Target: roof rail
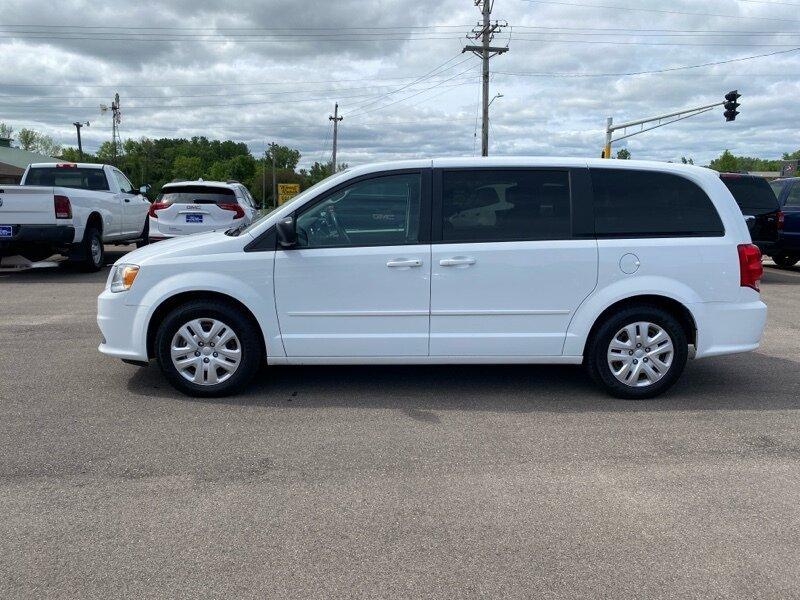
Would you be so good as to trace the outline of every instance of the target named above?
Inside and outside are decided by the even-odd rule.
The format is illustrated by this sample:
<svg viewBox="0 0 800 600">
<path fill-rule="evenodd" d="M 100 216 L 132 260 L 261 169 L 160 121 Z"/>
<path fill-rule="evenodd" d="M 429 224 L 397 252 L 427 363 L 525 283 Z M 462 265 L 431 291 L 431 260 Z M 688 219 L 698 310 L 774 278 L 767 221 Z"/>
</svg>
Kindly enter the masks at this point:
<svg viewBox="0 0 800 600">
<path fill-rule="evenodd" d="M 239 181 L 234 179 L 230 179 L 225 182 L 228 184 L 237 184 L 242 183 Z"/>
</svg>

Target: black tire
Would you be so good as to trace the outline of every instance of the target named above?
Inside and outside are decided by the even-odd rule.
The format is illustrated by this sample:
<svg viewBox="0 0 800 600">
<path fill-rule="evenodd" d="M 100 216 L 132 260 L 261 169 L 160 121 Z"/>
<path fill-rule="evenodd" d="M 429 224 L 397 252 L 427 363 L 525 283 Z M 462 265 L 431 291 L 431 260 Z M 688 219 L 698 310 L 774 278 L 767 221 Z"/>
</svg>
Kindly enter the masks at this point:
<svg viewBox="0 0 800 600">
<path fill-rule="evenodd" d="M 198 300 L 189 302 L 172 310 L 159 325 L 155 340 L 155 351 L 158 364 L 170 384 L 180 392 L 193 397 L 220 397 L 234 394 L 242 390 L 251 380 L 262 364 L 263 356 L 263 348 L 257 324 L 242 314 L 241 310 L 218 300 Z M 215 319 L 221 321 L 231 329 L 240 342 L 241 357 L 238 368 L 223 382 L 211 385 L 200 384 L 189 381 L 181 375 L 173 363 L 170 350 L 173 338 L 181 327 L 194 319 Z"/>
<path fill-rule="evenodd" d="M 800 259 L 800 255 L 786 254 L 779 254 L 771 257 L 777 266 L 785 269 L 790 268 L 797 264 Z"/>
<path fill-rule="evenodd" d="M 105 265 L 105 249 L 103 244 L 101 230 L 90 226 L 85 230 L 83 239 L 80 245 L 80 256 L 79 265 L 82 270 L 88 272 L 97 272 Z M 99 252 L 93 251 L 93 245 L 98 244 Z"/>
<path fill-rule="evenodd" d="M 136 247 L 141 248 L 149 244 L 149 217 L 146 219 L 142 234 L 142 236 L 140 240 L 136 242 Z"/>
<path fill-rule="evenodd" d="M 675 383 L 683 371 L 688 357 L 688 344 L 686 332 L 674 316 L 660 307 L 644 304 L 626 308 L 604 320 L 588 342 L 584 360 L 584 364 L 593 380 L 608 393 L 618 398 L 635 400 L 653 398 L 663 393 Z M 619 381 L 612 372 L 607 359 L 608 349 L 613 337 L 627 325 L 641 321 L 647 321 L 661 327 L 672 339 L 674 350 L 672 361 L 668 371 L 658 380 L 644 387 L 635 387 Z"/>
</svg>

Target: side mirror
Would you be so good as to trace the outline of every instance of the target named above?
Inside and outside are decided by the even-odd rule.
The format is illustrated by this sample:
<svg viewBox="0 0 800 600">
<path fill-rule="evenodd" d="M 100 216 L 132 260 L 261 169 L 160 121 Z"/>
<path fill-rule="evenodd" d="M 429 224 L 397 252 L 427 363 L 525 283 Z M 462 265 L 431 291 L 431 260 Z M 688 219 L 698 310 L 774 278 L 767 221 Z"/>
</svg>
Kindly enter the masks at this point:
<svg viewBox="0 0 800 600">
<path fill-rule="evenodd" d="M 276 230 L 278 241 L 281 247 L 288 248 L 295 246 L 297 242 L 297 236 L 294 215 L 281 220 L 276 223 Z"/>
<path fill-rule="evenodd" d="M 146 195 L 149 190 L 151 186 L 149 184 L 145 184 L 141 186 L 140 186 L 137 192 L 141 195 Z"/>
</svg>

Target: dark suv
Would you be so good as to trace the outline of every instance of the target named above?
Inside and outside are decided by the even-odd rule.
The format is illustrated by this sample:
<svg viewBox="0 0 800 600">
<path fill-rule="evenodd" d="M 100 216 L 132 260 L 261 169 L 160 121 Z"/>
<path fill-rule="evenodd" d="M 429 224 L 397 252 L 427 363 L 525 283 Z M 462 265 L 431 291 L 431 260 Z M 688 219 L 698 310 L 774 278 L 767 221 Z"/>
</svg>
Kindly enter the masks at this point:
<svg viewBox="0 0 800 600">
<path fill-rule="evenodd" d="M 770 184 L 778 199 L 779 204 L 785 216 L 785 221 L 780 232 L 780 236 L 776 250 L 772 257 L 776 264 L 783 268 L 788 268 L 796 264 L 800 259 L 800 177 L 775 180 Z"/>
<path fill-rule="evenodd" d="M 780 234 L 780 230 L 783 226 L 784 216 L 775 194 L 767 180 L 762 177 L 752 175 L 735 173 L 721 173 L 720 177 L 733 196 L 744 216 L 748 226 L 753 243 L 761 250 L 762 255 L 774 257 L 777 251 Z"/>
</svg>

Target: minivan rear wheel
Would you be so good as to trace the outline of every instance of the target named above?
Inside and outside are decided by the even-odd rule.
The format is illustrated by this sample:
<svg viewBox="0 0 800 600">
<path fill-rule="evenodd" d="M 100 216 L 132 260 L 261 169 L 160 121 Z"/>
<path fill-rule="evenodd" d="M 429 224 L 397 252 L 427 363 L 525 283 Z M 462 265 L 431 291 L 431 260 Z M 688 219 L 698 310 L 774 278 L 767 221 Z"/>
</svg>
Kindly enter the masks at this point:
<svg viewBox="0 0 800 600">
<path fill-rule="evenodd" d="M 589 343 L 585 359 L 585 364 L 592 378 L 611 395 L 625 399 L 645 399 L 657 396 L 665 391 L 675 383 L 684 369 L 688 355 L 688 343 L 686 333 L 677 319 L 660 307 L 643 305 L 627 308 L 605 320 L 596 331 Z"/>
<path fill-rule="evenodd" d="M 198 397 L 220 397 L 238 392 L 248 384 L 258 369 L 263 357 L 262 345 L 257 332 L 257 326 L 231 306 L 223 302 L 198 300 L 189 302 L 172 310 L 161 323 L 157 331 L 155 341 L 156 357 L 160 367 L 171 385 L 187 395 Z"/>
</svg>

